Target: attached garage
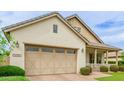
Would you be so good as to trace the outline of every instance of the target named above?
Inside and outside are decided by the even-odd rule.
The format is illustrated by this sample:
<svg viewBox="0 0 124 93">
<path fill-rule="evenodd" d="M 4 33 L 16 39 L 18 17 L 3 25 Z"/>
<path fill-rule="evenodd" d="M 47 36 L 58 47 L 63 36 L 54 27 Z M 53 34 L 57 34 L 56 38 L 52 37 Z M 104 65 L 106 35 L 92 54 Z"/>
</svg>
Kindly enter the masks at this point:
<svg viewBox="0 0 124 93">
<path fill-rule="evenodd" d="M 5 30 L 5 29 L 3 30 L 9 34 L 12 34 L 13 38 L 18 42 L 16 42 L 18 46 L 13 49 L 10 56 L 10 64 L 16 66 L 18 66 L 22 68 L 26 71 L 26 75 L 34 75 L 53 74 L 73 73 L 79 73 L 81 67 L 85 67 L 86 65 L 86 43 L 87 45 L 86 39 L 75 30 L 60 14 L 56 13 L 54 13 L 41 17 L 39 17 L 30 21 L 22 22 L 18 24 L 15 24 L 18 26 L 14 26 Z M 14 55 L 18 55 L 19 56 L 14 56 Z"/>
<path fill-rule="evenodd" d="M 76 56 L 77 58 L 77 50 L 75 49 L 62 48 L 54 47 L 37 46 L 33 45 L 26 45 L 25 50 L 25 59 L 26 57 L 25 65 L 26 75 L 36 75 L 49 74 L 53 74 L 70 73 L 76 73 L 77 60 Z"/>
</svg>

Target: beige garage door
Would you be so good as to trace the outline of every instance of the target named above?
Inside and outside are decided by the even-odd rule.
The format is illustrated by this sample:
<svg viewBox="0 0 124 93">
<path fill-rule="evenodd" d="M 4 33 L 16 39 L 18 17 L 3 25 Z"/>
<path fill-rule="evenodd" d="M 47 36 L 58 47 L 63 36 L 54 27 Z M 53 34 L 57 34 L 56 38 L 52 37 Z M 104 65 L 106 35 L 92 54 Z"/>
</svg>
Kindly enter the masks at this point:
<svg viewBox="0 0 124 93">
<path fill-rule="evenodd" d="M 76 73 L 76 50 L 72 49 L 57 48 L 49 47 L 34 46 L 26 45 L 26 60 L 25 65 L 26 71 L 26 75 L 32 75 L 49 74 L 53 74 L 70 73 Z"/>
</svg>

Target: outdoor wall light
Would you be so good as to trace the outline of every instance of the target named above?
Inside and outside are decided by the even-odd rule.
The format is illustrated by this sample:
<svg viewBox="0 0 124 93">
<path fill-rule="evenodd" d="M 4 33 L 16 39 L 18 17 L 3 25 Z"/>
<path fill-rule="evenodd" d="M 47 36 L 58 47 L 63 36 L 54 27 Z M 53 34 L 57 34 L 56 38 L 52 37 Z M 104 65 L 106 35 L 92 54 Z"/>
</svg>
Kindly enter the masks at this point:
<svg viewBox="0 0 124 93">
<path fill-rule="evenodd" d="M 17 40 L 16 45 L 16 47 L 19 48 L 19 44 Z"/>
<path fill-rule="evenodd" d="M 82 49 L 82 54 L 84 51 L 84 49 Z"/>
</svg>

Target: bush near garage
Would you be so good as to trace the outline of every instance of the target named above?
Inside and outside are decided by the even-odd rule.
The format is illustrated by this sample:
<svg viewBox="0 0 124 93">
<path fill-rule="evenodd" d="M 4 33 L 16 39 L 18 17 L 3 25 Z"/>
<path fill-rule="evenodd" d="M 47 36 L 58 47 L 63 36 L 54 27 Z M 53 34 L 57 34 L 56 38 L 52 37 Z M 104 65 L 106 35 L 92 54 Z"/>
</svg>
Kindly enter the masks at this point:
<svg viewBox="0 0 124 93">
<path fill-rule="evenodd" d="M 90 66 L 85 66 L 88 67 L 90 69 L 90 73 L 92 73 L 92 67 Z"/>
<path fill-rule="evenodd" d="M 91 72 L 89 67 L 83 67 L 80 69 L 80 73 L 83 75 L 89 75 L 90 73 Z"/>
<path fill-rule="evenodd" d="M 0 69 L 0 76 L 25 76 L 25 71 L 21 68 L 16 66 L 12 66 L 8 65 L 9 66 L 1 66 Z"/>
<path fill-rule="evenodd" d="M 108 72 L 108 67 L 106 66 L 100 66 L 100 72 Z"/>
<path fill-rule="evenodd" d="M 110 71 L 115 72 L 119 71 L 119 66 L 115 65 L 111 65 L 110 67 Z"/>
<path fill-rule="evenodd" d="M 120 71 L 124 72 L 124 66 L 119 66 L 119 71 Z"/>
</svg>

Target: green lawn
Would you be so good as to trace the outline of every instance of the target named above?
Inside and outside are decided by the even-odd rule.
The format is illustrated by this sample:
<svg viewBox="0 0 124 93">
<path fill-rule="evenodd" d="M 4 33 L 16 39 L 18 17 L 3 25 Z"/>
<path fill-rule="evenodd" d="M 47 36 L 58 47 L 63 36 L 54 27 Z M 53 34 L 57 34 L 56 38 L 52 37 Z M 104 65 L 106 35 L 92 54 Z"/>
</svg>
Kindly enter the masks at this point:
<svg viewBox="0 0 124 93">
<path fill-rule="evenodd" d="M 124 72 L 114 72 L 116 73 L 111 73 L 112 76 L 99 78 L 96 78 L 96 80 L 103 81 L 124 81 Z M 110 73 L 109 72 L 109 74 L 110 74 Z"/>
<path fill-rule="evenodd" d="M 0 77 L 0 81 L 28 81 L 28 79 L 24 76 L 11 76 L 7 77 Z"/>
</svg>

